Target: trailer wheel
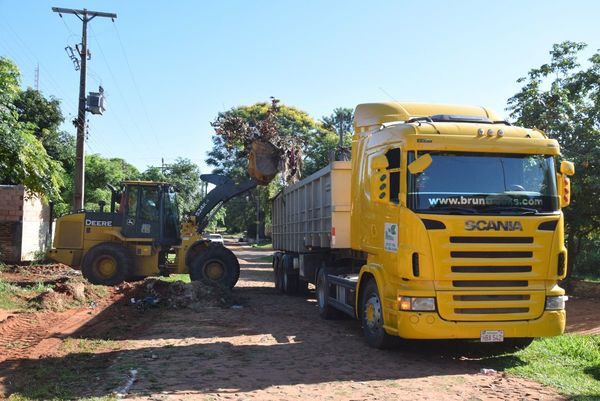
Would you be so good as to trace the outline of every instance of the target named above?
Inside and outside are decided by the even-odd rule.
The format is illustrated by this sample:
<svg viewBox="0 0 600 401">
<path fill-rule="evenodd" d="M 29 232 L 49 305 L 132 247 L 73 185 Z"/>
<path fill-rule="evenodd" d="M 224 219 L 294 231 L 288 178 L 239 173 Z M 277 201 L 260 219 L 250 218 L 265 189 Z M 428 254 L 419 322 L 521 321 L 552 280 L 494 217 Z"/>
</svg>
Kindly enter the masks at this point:
<svg viewBox="0 0 600 401">
<path fill-rule="evenodd" d="M 385 332 L 384 326 L 383 308 L 375 280 L 370 279 L 360 293 L 361 303 L 361 321 L 363 329 L 368 345 L 375 348 L 384 349 L 391 347 L 395 338 Z"/>
<path fill-rule="evenodd" d="M 325 268 L 321 268 L 317 274 L 316 287 L 316 295 L 319 314 L 323 318 L 328 320 L 333 319 L 339 316 L 339 312 L 330 305 L 328 301 L 329 286 L 327 281 L 327 277 Z"/>
<path fill-rule="evenodd" d="M 273 277 L 276 290 L 280 290 L 279 270 L 280 272 L 279 267 L 282 254 L 280 252 L 276 252 L 273 256 L 272 266 L 273 270 Z"/>
<path fill-rule="evenodd" d="M 210 245 L 199 253 L 191 262 L 189 270 L 191 281 L 204 281 L 230 288 L 233 288 L 239 279 L 240 271 L 239 263 L 237 257 L 226 247 L 219 245 Z"/>
<path fill-rule="evenodd" d="M 293 272 L 293 257 L 290 255 L 284 255 L 282 259 L 281 269 L 282 283 L 282 289 L 284 293 L 292 295 L 298 293 L 298 286 L 299 276 Z"/>
<path fill-rule="evenodd" d="M 82 274 L 91 284 L 112 286 L 119 284 L 127 279 L 134 265 L 134 261 L 132 256 L 128 249 L 121 245 L 114 243 L 102 243 L 90 249 L 85 256 L 82 266 Z"/>
</svg>

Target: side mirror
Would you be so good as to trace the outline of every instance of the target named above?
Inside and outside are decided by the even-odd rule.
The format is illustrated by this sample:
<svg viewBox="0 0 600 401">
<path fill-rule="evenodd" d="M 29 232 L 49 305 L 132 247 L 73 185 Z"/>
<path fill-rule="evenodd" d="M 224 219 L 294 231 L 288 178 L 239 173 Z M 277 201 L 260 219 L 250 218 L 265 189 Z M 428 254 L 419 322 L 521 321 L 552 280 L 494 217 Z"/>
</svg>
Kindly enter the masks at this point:
<svg viewBox="0 0 600 401">
<path fill-rule="evenodd" d="M 412 175 L 417 174 L 422 172 L 428 168 L 431 164 L 432 162 L 432 158 L 430 154 L 426 153 L 419 157 L 408 165 L 408 170 Z"/>
<path fill-rule="evenodd" d="M 373 158 L 371 162 L 371 201 L 378 203 L 387 203 L 389 200 L 389 173 L 385 170 L 388 166 L 388 161 L 386 155 L 380 155 Z"/>
<path fill-rule="evenodd" d="M 565 175 L 570 176 L 574 175 L 575 171 L 575 168 L 573 163 L 569 161 L 561 161 L 560 168 L 560 172 Z"/>
</svg>

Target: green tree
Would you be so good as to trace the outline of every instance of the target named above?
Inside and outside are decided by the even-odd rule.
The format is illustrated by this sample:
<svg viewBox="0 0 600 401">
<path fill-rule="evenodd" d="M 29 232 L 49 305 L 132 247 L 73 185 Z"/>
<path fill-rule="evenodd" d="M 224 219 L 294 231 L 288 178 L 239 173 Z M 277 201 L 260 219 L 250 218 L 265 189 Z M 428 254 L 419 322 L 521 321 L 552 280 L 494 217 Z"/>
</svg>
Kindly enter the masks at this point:
<svg viewBox="0 0 600 401">
<path fill-rule="evenodd" d="M 335 132 L 338 138 L 338 142 L 334 152 L 336 152 L 335 156 L 336 160 L 349 160 L 351 153 L 351 141 L 354 130 L 353 121 L 353 114 L 354 110 L 350 108 L 337 108 L 328 116 L 324 116 L 321 120 L 323 128 L 331 132 Z M 341 148 L 339 142 L 340 136 L 342 140 Z"/>
<path fill-rule="evenodd" d="M 527 76 L 517 80 L 524 85 L 520 91 L 508 100 L 509 109 L 517 124 L 541 129 L 560 143 L 563 158 L 574 161 L 576 168 L 576 174 L 572 180 L 572 203 L 565 211 L 567 245 L 569 253 L 569 272 L 573 272 L 577 266 L 577 258 L 587 240 L 594 236 L 598 236 L 600 229 L 600 53 L 595 53 L 589 60 L 589 65 L 581 67 L 578 61 L 578 54 L 587 46 L 583 43 L 576 43 L 567 41 L 553 46 L 549 63 L 530 70 Z"/>
<path fill-rule="evenodd" d="M 97 210 L 99 201 L 104 201 L 109 206 L 111 198 L 111 191 L 108 186 L 109 184 L 113 186 L 118 187 L 124 180 L 134 180 L 139 179 L 140 175 L 139 171 L 132 165 L 120 158 L 105 158 L 97 154 L 86 155 L 85 190 L 85 210 Z"/>
<path fill-rule="evenodd" d="M 20 92 L 15 101 L 19 116 L 19 122 L 31 124 L 34 134 L 42 143 L 48 155 L 54 160 L 59 162 L 65 170 L 61 177 L 65 185 L 59 194 L 52 195 L 51 199 L 54 203 L 54 211 L 57 217 L 70 212 L 73 189 L 73 177 L 75 165 L 75 138 L 65 131 L 59 129 L 60 125 L 64 120 L 59 100 L 52 97 L 48 99 L 40 92 L 31 88 L 26 90 Z"/>
<path fill-rule="evenodd" d="M 42 143 L 35 135 L 37 126 L 30 122 L 20 121 L 19 108 L 15 105 L 18 101 L 20 90 L 19 84 L 20 74 L 16 65 L 6 58 L 0 57 L 0 182 L 6 184 L 24 184 L 30 193 L 38 195 L 45 199 L 57 197 L 62 186 L 64 178 L 64 170 L 59 162 L 52 159 L 46 151 Z"/>
<path fill-rule="evenodd" d="M 141 174 L 142 179 L 152 181 L 159 181 L 171 183 L 175 186 L 178 192 L 178 205 L 180 214 L 185 218 L 191 216 L 200 202 L 201 198 L 201 189 L 200 168 L 190 160 L 186 158 L 177 158 L 175 162 L 167 165 L 163 168 L 155 167 L 150 167 Z"/>
<path fill-rule="evenodd" d="M 47 132 L 58 131 L 60 125 L 64 120 L 60 106 L 60 101 L 52 96 L 48 100 L 39 91 L 29 88 L 20 92 L 15 100 L 15 105 L 19 114 L 19 121 L 31 123 L 35 125 L 35 134 L 38 139 L 43 139 Z"/>
</svg>

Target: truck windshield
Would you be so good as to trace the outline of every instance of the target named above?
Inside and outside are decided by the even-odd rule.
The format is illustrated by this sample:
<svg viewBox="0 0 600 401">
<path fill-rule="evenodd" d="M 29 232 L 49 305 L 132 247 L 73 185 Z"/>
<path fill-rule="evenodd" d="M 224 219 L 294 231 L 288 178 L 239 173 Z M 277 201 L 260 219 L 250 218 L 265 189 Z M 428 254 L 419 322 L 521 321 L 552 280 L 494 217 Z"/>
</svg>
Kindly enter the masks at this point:
<svg viewBox="0 0 600 401">
<path fill-rule="evenodd" d="M 556 187 L 556 179 L 553 156 L 544 155 L 500 154 L 480 153 L 429 152 L 433 160 L 430 166 L 423 172 L 415 175 L 408 173 L 408 208 L 420 213 L 453 214 L 498 214 L 519 215 L 557 212 L 559 203 Z M 415 159 L 414 151 L 408 153 L 408 163 Z"/>
</svg>

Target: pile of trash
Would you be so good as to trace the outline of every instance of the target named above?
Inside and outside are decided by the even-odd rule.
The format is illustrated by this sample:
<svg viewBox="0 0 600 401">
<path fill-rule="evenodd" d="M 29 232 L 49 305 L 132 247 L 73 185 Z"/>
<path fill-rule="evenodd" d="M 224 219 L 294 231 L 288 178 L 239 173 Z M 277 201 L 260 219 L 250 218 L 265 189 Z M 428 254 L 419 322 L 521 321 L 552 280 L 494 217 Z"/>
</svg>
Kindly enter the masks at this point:
<svg viewBox="0 0 600 401">
<path fill-rule="evenodd" d="M 135 296 L 131 297 L 130 302 L 135 305 L 138 309 L 143 310 L 155 306 L 161 305 L 177 309 L 182 308 L 199 309 L 207 307 L 221 307 L 228 308 L 237 304 L 229 288 L 208 284 L 201 281 L 194 281 L 187 283 L 181 281 L 169 282 L 161 280 L 157 278 L 147 278 L 138 286 Z"/>
</svg>

